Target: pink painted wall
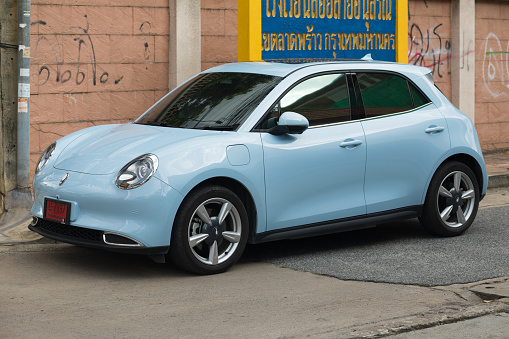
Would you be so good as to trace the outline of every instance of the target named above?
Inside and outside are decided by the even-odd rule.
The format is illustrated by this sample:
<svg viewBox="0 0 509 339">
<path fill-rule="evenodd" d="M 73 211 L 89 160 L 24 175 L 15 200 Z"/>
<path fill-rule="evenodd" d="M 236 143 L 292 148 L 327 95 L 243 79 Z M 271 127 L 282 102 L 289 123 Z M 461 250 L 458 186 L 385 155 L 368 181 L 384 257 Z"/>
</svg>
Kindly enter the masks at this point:
<svg viewBox="0 0 509 339">
<path fill-rule="evenodd" d="M 450 51 L 451 39 L 451 4 L 449 0 L 444 1 L 422 0 L 415 1 L 411 0 L 409 3 L 409 23 L 408 46 L 409 50 L 408 54 L 409 64 L 413 64 L 430 68 L 433 72 L 434 82 L 447 97 L 451 100 L 451 55 Z"/>
<path fill-rule="evenodd" d="M 201 41 L 202 69 L 203 70 L 222 64 L 237 61 L 237 54 L 238 46 L 237 42 L 238 32 L 238 0 L 201 0 L 201 31 L 202 37 Z"/>
<path fill-rule="evenodd" d="M 476 125 L 482 146 L 487 149 L 509 148 L 509 2 L 503 1 L 476 1 L 476 39 L 475 43 L 476 93 Z"/>
<path fill-rule="evenodd" d="M 31 53 L 31 164 L 32 174 L 39 155 L 50 143 L 71 132 L 94 125 L 127 122 L 136 118 L 168 91 L 168 0 L 130 0 L 126 1 L 112 0 L 32 0 Z"/>
<path fill-rule="evenodd" d="M 132 121 L 168 91 L 168 48 L 169 20 L 167 0 L 146 1 L 142 0 L 32 0 L 31 83 L 31 157 L 32 173 L 40 153 L 53 141 L 71 132 L 94 125 Z M 462 57 L 464 68 L 476 63 L 476 124 L 483 149 L 509 147 L 509 75 L 508 71 L 509 13 L 509 1 L 476 1 L 476 42 Z M 451 29 L 451 0 L 409 0 L 409 63 L 428 67 L 433 70 L 435 83 L 451 99 Z M 202 69 L 237 60 L 237 0 L 201 0 L 202 53 Z"/>
<path fill-rule="evenodd" d="M 466 42 L 460 63 L 461 67 L 471 67 L 475 65 L 475 124 L 483 150 L 509 148 L 509 2 L 505 1 L 477 0 L 475 10 L 475 28 L 476 32 L 475 41 Z M 450 1 L 412 0 L 409 3 L 409 63 L 428 67 L 433 70 L 435 83 L 450 100 L 451 98 L 451 58 L 450 49 L 451 43 L 450 36 L 450 24 L 451 6 Z"/>
</svg>

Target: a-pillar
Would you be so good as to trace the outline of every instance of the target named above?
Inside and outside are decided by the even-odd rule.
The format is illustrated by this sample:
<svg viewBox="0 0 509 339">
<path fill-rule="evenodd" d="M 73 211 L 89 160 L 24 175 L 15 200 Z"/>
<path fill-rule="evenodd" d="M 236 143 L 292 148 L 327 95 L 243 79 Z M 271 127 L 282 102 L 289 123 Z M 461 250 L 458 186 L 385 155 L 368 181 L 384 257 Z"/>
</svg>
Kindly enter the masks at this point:
<svg viewBox="0 0 509 339">
<path fill-rule="evenodd" d="M 169 34 L 169 89 L 171 90 L 189 78 L 195 75 L 201 71 L 201 0 L 169 0 L 169 25 L 170 29 Z"/>
<path fill-rule="evenodd" d="M 452 0 L 451 5 L 451 73 L 452 97 L 452 103 L 464 113 L 470 117 L 472 121 L 475 121 L 475 55 L 474 51 L 475 47 L 475 0 Z"/>
</svg>

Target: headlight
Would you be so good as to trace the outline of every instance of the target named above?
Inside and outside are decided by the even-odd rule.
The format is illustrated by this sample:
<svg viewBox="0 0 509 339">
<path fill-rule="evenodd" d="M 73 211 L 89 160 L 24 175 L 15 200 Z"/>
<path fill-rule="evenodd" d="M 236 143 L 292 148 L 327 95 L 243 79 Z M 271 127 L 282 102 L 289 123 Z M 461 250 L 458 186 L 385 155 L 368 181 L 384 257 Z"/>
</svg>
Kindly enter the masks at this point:
<svg viewBox="0 0 509 339">
<path fill-rule="evenodd" d="M 37 164 L 36 166 L 35 173 L 38 173 L 47 163 L 51 157 L 54 151 L 56 146 L 56 142 L 54 142 L 45 150 L 39 159 Z"/>
<path fill-rule="evenodd" d="M 147 154 L 136 158 L 123 167 L 117 175 L 115 183 L 119 188 L 124 189 L 132 189 L 138 187 L 142 185 L 150 179 L 156 171 L 158 166 L 158 159 L 155 155 L 151 154 Z"/>
</svg>

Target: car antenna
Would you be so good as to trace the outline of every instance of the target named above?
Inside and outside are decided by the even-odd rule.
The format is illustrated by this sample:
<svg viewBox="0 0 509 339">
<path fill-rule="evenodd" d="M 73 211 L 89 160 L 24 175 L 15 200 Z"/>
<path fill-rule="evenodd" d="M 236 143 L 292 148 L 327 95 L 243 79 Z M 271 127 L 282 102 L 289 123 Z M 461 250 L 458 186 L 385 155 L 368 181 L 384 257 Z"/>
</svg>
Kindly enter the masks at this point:
<svg viewBox="0 0 509 339">
<path fill-rule="evenodd" d="M 363 58 L 362 56 L 361 60 L 368 61 L 373 61 L 372 56 L 371 58 L 371 53 L 368 54 L 366 54 Z"/>
</svg>

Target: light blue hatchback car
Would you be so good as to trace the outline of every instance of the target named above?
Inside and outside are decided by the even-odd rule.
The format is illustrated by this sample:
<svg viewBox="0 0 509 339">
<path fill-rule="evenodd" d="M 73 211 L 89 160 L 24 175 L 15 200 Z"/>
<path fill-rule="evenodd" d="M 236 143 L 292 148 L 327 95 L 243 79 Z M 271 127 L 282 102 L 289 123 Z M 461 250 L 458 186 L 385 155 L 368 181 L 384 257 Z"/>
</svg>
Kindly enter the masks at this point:
<svg viewBox="0 0 509 339">
<path fill-rule="evenodd" d="M 471 226 L 487 187 L 487 175 L 476 131 L 470 119 L 454 107 L 435 86 L 429 69 L 401 64 L 358 60 L 307 64 L 246 63 L 227 64 L 200 73 L 165 96 L 133 123 L 97 126 L 73 133 L 50 145 L 38 162 L 33 184 L 34 196 L 32 230 L 50 238 L 69 243 L 111 250 L 147 254 L 160 263 L 169 258 L 183 269 L 200 274 L 224 272 L 238 260 L 247 244 L 317 235 L 361 228 L 391 221 L 417 217 L 431 233 L 446 236 L 460 235 Z"/>
</svg>

